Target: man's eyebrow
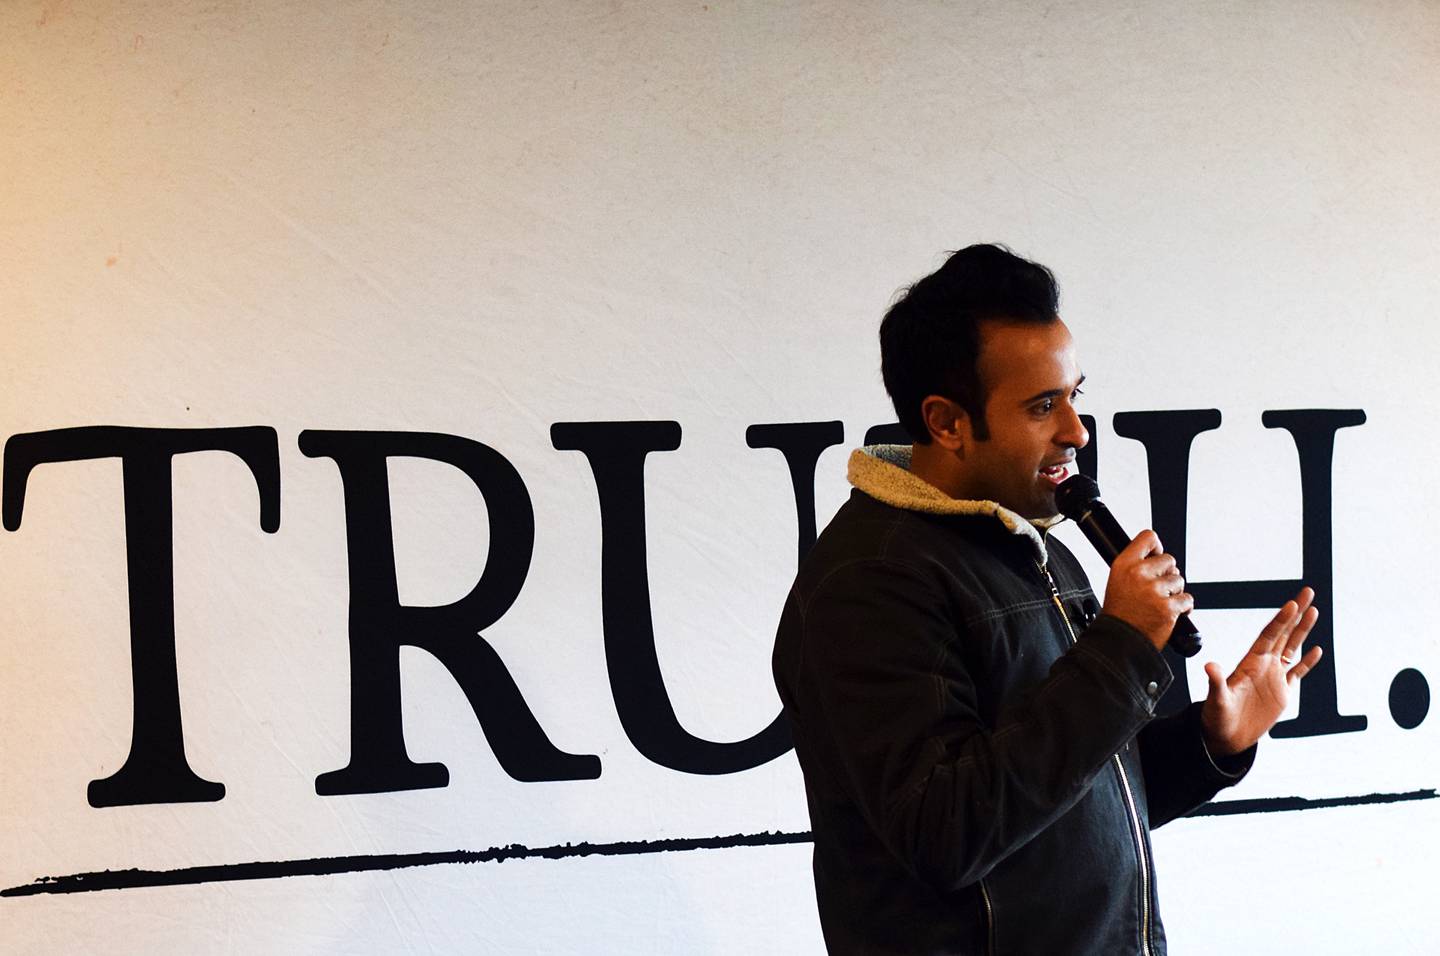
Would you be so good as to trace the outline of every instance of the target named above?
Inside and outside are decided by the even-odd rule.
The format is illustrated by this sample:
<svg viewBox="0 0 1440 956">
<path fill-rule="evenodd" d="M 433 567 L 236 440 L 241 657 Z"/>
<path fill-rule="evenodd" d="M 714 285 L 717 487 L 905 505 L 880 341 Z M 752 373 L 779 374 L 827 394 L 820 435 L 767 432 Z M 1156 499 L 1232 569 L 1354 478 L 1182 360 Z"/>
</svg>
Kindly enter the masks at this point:
<svg viewBox="0 0 1440 956">
<path fill-rule="evenodd" d="M 1019 404 L 1022 406 L 1027 406 L 1033 403 L 1046 399 L 1055 398 L 1068 393 L 1077 389 L 1086 381 L 1086 377 L 1083 373 L 1073 387 L 1066 389 L 1050 389 L 1024 399 Z"/>
</svg>

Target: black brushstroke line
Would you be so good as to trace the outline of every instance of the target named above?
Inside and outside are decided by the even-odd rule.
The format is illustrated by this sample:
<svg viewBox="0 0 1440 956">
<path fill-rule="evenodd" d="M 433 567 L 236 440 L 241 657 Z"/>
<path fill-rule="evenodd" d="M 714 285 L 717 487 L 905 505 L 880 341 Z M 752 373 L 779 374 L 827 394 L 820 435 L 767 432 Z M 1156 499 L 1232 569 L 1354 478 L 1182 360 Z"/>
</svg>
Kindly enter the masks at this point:
<svg viewBox="0 0 1440 956">
<path fill-rule="evenodd" d="M 512 859 L 553 859 L 811 843 L 813 835 L 807 831 L 789 833 L 768 831 L 756 834 L 597 843 L 584 842 L 533 848 L 517 844 L 477 851 L 463 850 L 392 854 L 359 855 L 297 860 L 199 866 L 168 870 L 110 870 L 40 878 L 31 883 L 0 890 L 0 897 L 11 897 L 278 878 L 386 870 L 442 864 L 500 862 Z M 1227 801 L 1205 805 L 1189 816 L 1209 816 L 1286 811 L 1436 799 L 1440 794 L 1432 789 L 1406 792 L 1317 799 L 1290 797 Z"/>
<path fill-rule="evenodd" d="M 1431 789 L 1396 793 L 1327 798 L 1286 797 L 1221 801 L 1207 804 L 1192 812 L 1189 816 L 1212 816 L 1267 812 L 1279 812 L 1349 806 L 1393 803 L 1438 798 L 1437 790 Z"/>
<path fill-rule="evenodd" d="M 517 844 L 477 851 L 465 850 L 347 856 L 271 862 L 257 862 L 190 867 L 160 871 L 134 869 L 105 871 L 41 878 L 32 883 L 0 890 L 0 897 L 178 885 L 396 869 L 441 864 L 489 862 L 534 858 L 557 859 L 598 855 L 602 856 L 754 846 L 769 846 L 811 842 L 811 833 L 766 832 L 757 834 L 599 843 L 587 842 L 532 848 Z"/>
</svg>

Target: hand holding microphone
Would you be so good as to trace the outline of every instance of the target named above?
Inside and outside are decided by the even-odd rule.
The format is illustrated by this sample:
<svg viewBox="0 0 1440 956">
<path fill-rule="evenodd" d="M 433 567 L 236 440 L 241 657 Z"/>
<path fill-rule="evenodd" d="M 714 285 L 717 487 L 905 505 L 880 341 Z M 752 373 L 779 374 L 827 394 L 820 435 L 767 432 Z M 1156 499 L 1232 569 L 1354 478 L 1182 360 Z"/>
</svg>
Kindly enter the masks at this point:
<svg viewBox="0 0 1440 956">
<path fill-rule="evenodd" d="M 1164 553 L 1160 541 L 1153 531 L 1144 530 L 1131 541 L 1101 500 L 1098 485 L 1086 475 L 1075 474 L 1056 487 L 1056 504 L 1062 514 L 1075 521 L 1111 568 L 1102 610 L 1137 628 L 1148 637 L 1158 650 L 1168 646 L 1184 657 L 1194 656 L 1201 648 L 1201 637 L 1187 615 L 1194 606 L 1193 597 L 1184 591 L 1184 580 L 1173 557 Z"/>
</svg>

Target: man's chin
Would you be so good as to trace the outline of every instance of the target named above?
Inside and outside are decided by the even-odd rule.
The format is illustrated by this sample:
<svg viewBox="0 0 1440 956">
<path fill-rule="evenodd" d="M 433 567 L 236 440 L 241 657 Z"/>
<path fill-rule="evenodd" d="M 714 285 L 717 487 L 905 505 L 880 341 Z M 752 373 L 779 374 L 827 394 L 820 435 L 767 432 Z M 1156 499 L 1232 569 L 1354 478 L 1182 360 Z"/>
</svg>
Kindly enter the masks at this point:
<svg viewBox="0 0 1440 956">
<path fill-rule="evenodd" d="M 1043 521 L 1058 516 L 1059 510 L 1056 501 L 1056 483 L 1042 477 L 1034 484 L 1029 487 L 1012 487 L 990 498 L 1012 512 L 1028 520 Z"/>
<path fill-rule="evenodd" d="M 1046 521 L 1051 520 L 1059 516 L 1059 511 L 1055 498 L 1054 487 L 1042 490 L 1026 507 L 1013 509 L 1023 517 L 1032 521 Z"/>
</svg>

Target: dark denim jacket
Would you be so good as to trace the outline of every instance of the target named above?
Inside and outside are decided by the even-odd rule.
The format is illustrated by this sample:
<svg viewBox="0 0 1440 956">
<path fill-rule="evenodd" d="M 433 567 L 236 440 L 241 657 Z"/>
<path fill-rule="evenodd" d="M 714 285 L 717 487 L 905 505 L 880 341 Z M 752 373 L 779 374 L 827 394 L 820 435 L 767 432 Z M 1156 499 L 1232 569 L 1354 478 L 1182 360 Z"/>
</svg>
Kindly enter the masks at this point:
<svg viewBox="0 0 1440 956">
<path fill-rule="evenodd" d="M 1015 533 L 992 514 L 929 514 L 883 503 L 857 490 L 808 554 L 785 606 L 772 663 L 805 781 L 815 843 L 814 872 L 821 924 L 831 953 L 1078 954 L 1165 953 L 1148 831 L 1199 806 L 1247 771 L 1255 750 L 1216 766 L 1203 747 L 1197 703 L 1175 717 L 1156 719 L 1155 704 L 1173 678 L 1167 664 L 1138 630 L 1103 614 L 1075 558 L 1058 542 Z"/>
</svg>

